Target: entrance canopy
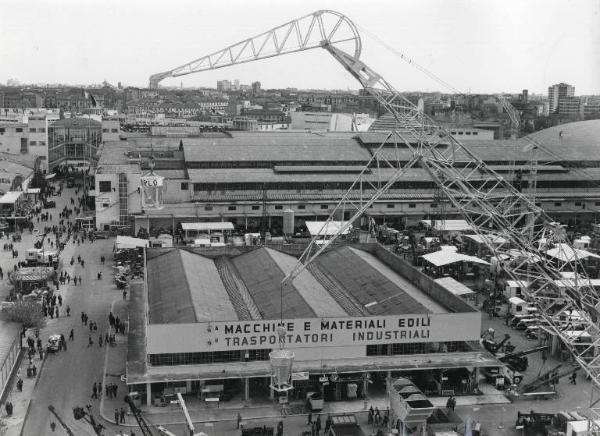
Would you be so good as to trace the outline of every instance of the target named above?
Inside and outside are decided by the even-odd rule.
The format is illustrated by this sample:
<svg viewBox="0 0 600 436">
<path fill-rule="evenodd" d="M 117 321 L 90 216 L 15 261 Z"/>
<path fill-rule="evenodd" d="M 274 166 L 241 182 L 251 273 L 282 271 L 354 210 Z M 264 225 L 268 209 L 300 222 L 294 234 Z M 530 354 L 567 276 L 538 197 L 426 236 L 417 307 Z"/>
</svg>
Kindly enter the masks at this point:
<svg viewBox="0 0 600 436">
<path fill-rule="evenodd" d="M 332 236 L 336 234 L 341 228 L 347 224 L 347 221 L 306 221 L 305 223 L 311 236 L 313 237 L 317 235 L 320 236 Z M 348 233 L 351 227 L 347 227 L 342 234 L 346 235 Z"/>
<path fill-rule="evenodd" d="M 469 262 L 481 264 L 485 265 L 489 265 L 489 263 L 477 257 L 463 254 L 450 249 L 444 249 L 439 251 L 423 255 L 422 258 L 437 267 L 451 264 L 461 262 Z"/>
<path fill-rule="evenodd" d="M 10 191 L 6 193 L 1 197 L 0 198 L 0 204 L 14 204 L 21 197 L 22 193 L 22 191 Z"/>
<path fill-rule="evenodd" d="M 200 231 L 198 232 L 207 231 L 224 231 L 226 230 L 233 231 L 234 227 L 233 223 L 229 222 L 200 222 L 196 223 L 181 223 L 182 229 L 187 232 L 188 231 Z"/>
<path fill-rule="evenodd" d="M 116 250 L 123 249 L 129 249 L 145 247 L 149 247 L 149 241 L 145 239 L 135 238 L 126 236 L 122 236 L 118 235 L 116 241 Z"/>
<path fill-rule="evenodd" d="M 451 277 L 444 277 L 442 278 L 435 279 L 435 282 L 439 284 L 453 294 L 457 296 L 468 295 L 475 293 L 469 288 L 463 284 Z"/>
</svg>

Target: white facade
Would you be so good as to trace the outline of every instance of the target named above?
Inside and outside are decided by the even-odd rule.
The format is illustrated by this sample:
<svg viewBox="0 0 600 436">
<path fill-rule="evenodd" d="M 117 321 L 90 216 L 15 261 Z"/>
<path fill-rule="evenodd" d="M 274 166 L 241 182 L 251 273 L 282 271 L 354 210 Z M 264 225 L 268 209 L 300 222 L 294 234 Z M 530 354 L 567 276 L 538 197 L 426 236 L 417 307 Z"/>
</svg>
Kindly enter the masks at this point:
<svg viewBox="0 0 600 436">
<path fill-rule="evenodd" d="M 102 122 L 102 141 L 104 142 L 115 141 L 119 141 L 120 128 L 120 124 L 118 119 L 102 119 L 101 124 Z"/>
</svg>

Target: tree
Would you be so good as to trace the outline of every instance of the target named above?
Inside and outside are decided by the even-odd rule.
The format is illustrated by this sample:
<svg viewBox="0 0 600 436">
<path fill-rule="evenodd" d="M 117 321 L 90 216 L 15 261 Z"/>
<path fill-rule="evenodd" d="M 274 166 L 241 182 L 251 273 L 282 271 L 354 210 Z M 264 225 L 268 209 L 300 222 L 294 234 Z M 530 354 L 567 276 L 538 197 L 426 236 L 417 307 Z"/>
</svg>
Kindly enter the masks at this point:
<svg viewBox="0 0 600 436">
<path fill-rule="evenodd" d="M 16 301 L 13 305 L 3 310 L 2 314 L 3 320 L 20 323 L 25 329 L 34 328 L 39 329 L 45 326 L 46 320 L 43 314 L 42 307 L 38 302 L 28 301 Z"/>
</svg>

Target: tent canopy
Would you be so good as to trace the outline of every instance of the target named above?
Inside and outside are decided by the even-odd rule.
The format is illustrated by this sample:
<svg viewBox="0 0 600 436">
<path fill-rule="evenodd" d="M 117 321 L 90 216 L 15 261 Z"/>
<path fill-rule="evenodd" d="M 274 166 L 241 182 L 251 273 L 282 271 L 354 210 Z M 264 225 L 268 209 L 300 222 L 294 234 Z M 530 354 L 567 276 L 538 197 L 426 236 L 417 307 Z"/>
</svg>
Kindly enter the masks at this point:
<svg viewBox="0 0 600 436">
<path fill-rule="evenodd" d="M 579 260 L 591 257 L 593 258 L 600 259 L 600 255 L 595 254 L 590 252 L 586 250 L 578 249 L 574 249 L 568 245 L 563 243 L 555 245 L 557 246 L 545 252 L 549 257 L 565 262 L 570 262 L 579 259 Z"/>
<path fill-rule="evenodd" d="M 181 223 L 182 229 L 185 231 L 222 231 L 229 230 L 233 231 L 234 227 L 233 223 L 229 222 L 199 222 L 195 223 Z"/>
<path fill-rule="evenodd" d="M 1 197 L 0 198 L 0 204 L 13 204 L 19 199 L 23 192 L 19 191 L 10 191 L 6 193 Z"/>
<path fill-rule="evenodd" d="M 118 235 L 116 241 L 116 249 L 130 249 L 144 247 L 149 247 L 149 241 L 145 239 L 135 238 L 126 236 L 122 236 Z"/>
<path fill-rule="evenodd" d="M 442 278 L 435 279 L 435 282 L 439 284 L 453 294 L 457 296 L 473 294 L 474 292 L 469 288 L 463 284 L 451 277 L 444 277 Z"/>
<path fill-rule="evenodd" d="M 450 250 L 442 250 L 424 255 L 422 257 L 427 261 L 438 267 L 454 263 L 461 262 L 469 262 L 481 264 L 485 265 L 489 265 L 489 263 L 477 257 L 467 255 Z"/>
<path fill-rule="evenodd" d="M 320 236 L 332 236 L 336 234 L 343 226 L 347 224 L 347 221 L 308 221 L 305 223 L 311 236 L 319 235 Z M 351 228 L 349 226 L 342 234 L 347 234 Z"/>
<path fill-rule="evenodd" d="M 435 220 L 435 230 L 442 231 L 466 231 L 473 230 L 473 227 L 465 220 Z M 421 223 L 428 227 L 432 227 L 432 220 L 421 220 Z"/>
</svg>

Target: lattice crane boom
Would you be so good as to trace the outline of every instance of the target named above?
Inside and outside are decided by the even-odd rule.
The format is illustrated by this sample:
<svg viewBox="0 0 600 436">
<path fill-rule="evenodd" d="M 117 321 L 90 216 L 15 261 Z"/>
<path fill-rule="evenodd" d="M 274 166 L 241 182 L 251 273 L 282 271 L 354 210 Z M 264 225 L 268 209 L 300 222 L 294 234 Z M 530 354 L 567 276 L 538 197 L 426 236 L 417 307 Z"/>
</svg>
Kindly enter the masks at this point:
<svg viewBox="0 0 600 436">
<path fill-rule="evenodd" d="M 297 19 L 293 20 L 253 37 L 249 38 L 170 70 L 152 75 L 149 80 L 149 88 L 157 88 L 160 81 L 169 77 L 177 77 L 203 71 L 207 71 L 253 61 L 306 50 L 322 46 L 324 44 L 338 44 L 347 42 L 354 43 L 354 55 L 358 59 L 362 48 L 359 34 L 353 23 L 343 15 L 337 12 L 328 10 L 321 10 Z"/>
<path fill-rule="evenodd" d="M 393 188 L 395 182 L 417 165 L 427 173 L 456 209 L 467 220 L 489 249 L 501 261 L 500 265 L 509 278 L 519 281 L 529 280 L 529 286 L 524 292 L 527 299 L 538 307 L 542 317 L 547 320 L 554 332 L 571 352 L 575 360 L 591 378 L 595 388 L 600 388 L 600 329 L 596 323 L 600 306 L 600 297 L 591 285 L 576 250 L 566 243 L 565 231 L 552 223 L 552 219 L 528 197 L 520 192 L 507 180 L 493 170 L 443 128 L 418 110 L 416 106 L 398 93 L 390 83 L 360 60 L 360 38 L 352 21 L 335 12 L 339 19 L 356 33 L 357 48 L 352 56 L 325 38 L 318 44 L 284 52 L 300 51 L 320 46 L 325 49 L 396 119 L 396 127 L 372 153 L 371 159 L 332 211 L 324 227 L 341 215 L 349 214 L 350 216 L 330 239 L 315 236 L 292 270 L 282 281 L 282 286 L 290 286 L 295 278 L 367 211 L 372 204 Z M 570 317 L 574 310 L 579 312 L 579 319 L 592 341 L 588 344 L 580 344 L 577 336 L 566 333 L 560 320 Z M 545 249 L 538 244 L 539 239 L 549 236 L 563 254 L 563 261 L 548 263 Z M 176 73 L 188 73 L 240 63 L 232 56 L 223 64 L 213 63 L 198 69 L 189 64 Z M 593 427 L 600 416 L 599 401 L 592 397 L 590 409 Z M 393 175 L 381 179 L 379 175 L 381 167 L 393 170 Z M 575 279 L 565 281 L 561 272 L 575 272 Z M 284 54 L 282 50 L 268 56 L 255 56 L 243 62 Z M 318 21 L 321 11 L 308 16 Z M 390 153 L 385 149 L 392 145 L 397 153 Z M 231 53 L 228 46 L 223 52 Z"/>
</svg>

